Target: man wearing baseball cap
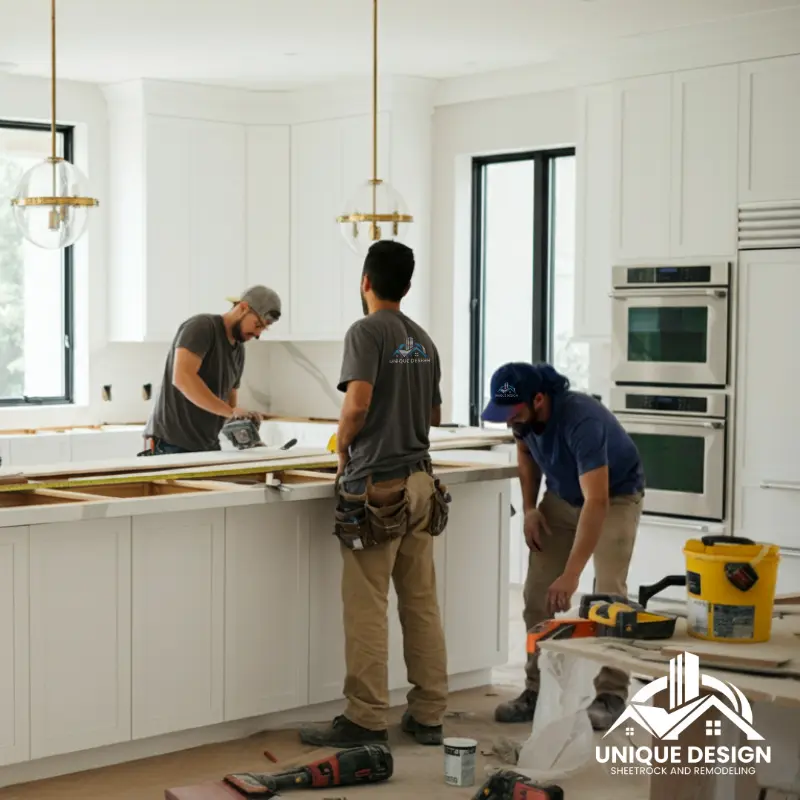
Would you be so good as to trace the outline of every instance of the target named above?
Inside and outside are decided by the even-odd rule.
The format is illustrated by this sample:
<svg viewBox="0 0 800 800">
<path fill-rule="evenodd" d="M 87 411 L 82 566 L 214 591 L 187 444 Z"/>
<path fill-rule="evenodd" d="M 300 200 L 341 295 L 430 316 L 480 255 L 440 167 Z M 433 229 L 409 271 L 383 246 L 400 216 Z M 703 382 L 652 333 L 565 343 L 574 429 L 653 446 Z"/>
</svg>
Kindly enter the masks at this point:
<svg viewBox="0 0 800 800">
<path fill-rule="evenodd" d="M 612 413 L 590 395 L 569 390 L 569 380 L 548 364 L 506 363 L 495 372 L 491 381 L 491 399 L 481 415 L 485 421 L 506 423 L 515 434 L 524 512 L 524 533 L 530 552 L 524 595 L 524 618 L 527 629 L 570 608 L 585 566 L 593 558 L 596 592 L 627 596 L 627 574 L 641 514 L 645 480 L 641 460 L 635 444 Z M 624 672 L 603 668 L 595 681 L 597 695 L 588 711 L 594 730 L 607 730 L 625 708 L 630 678 Z M 540 687 L 537 657 L 533 653 L 526 664 L 526 688 L 518 698 L 497 707 L 495 717 L 498 722 L 532 721 Z M 547 480 L 542 502 L 538 501 L 542 476 Z"/>
<path fill-rule="evenodd" d="M 245 360 L 243 343 L 259 336 L 281 316 L 281 301 L 276 291 L 257 284 L 236 297 L 228 298 L 233 307 L 224 314 L 198 314 L 185 321 L 179 328 L 169 351 L 159 392 L 144 434 L 150 446 L 142 453 L 155 455 L 220 450 L 219 436 L 223 425 L 230 418 L 258 417 L 256 413 L 239 408 L 237 397 Z"/>
</svg>

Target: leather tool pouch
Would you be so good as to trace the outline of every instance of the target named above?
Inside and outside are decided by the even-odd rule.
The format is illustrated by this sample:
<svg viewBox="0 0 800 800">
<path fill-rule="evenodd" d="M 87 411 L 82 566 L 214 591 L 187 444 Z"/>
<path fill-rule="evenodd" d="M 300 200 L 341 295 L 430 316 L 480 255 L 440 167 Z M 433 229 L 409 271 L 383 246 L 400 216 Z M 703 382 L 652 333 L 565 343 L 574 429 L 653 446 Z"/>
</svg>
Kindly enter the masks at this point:
<svg viewBox="0 0 800 800">
<path fill-rule="evenodd" d="M 366 492 L 362 494 L 354 494 L 343 491 L 337 479 L 335 486 L 337 497 L 335 517 L 334 533 L 347 548 L 354 550 L 361 550 L 368 546 L 370 537 L 367 523 Z"/>
<path fill-rule="evenodd" d="M 451 501 L 451 496 L 447 490 L 446 486 L 442 484 L 440 480 L 434 476 L 434 493 L 432 501 L 432 508 L 429 528 L 431 536 L 437 536 L 443 533 L 447 525 L 449 517 L 449 504 Z"/>
<path fill-rule="evenodd" d="M 351 493 L 344 490 L 337 481 L 336 487 L 337 497 L 334 533 L 344 545 L 353 550 L 360 550 L 385 543 L 405 534 L 408 530 L 408 497 L 405 485 L 393 491 L 386 498 L 387 502 L 379 504 L 371 503 L 366 488 L 363 493 Z"/>
</svg>

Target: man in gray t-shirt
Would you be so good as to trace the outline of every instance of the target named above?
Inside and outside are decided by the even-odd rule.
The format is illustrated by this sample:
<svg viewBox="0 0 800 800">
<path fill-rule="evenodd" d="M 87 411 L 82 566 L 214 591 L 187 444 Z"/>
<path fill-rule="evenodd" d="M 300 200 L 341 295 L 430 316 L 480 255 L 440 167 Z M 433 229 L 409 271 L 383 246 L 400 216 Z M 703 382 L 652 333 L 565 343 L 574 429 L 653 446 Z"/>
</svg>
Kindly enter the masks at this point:
<svg viewBox="0 0 800 800">
<path fill-rule="evenodd" d="M 415 264 L 412 250 L 391 240 L 374 243 L 365 259 L 361 290 L 365 317 L 352 325 L 346 333 L 339 390 L 346 393 L 338 425 L 339 477 L 335 531 L 340 539 L 343 559 L 342 590 L 347 675 L 344 687 L 347 704 L 344 714 L 322 729 L 303 728 L 300 739 L 313 746 L 344 747 L 388 740 L 386 713 L 388 706 L 388 623 L 386 609 L 390 579 L 394 584 L 398 597 L 409 681 L 413 684 L 401 728 L 420 744 L 440 745 L 448 692 L 446 648 L 437 597 L 432 535 L 443 530 L 446 504 L 432 474 L 429 453 L 429 426 L 440 424 L 440 365 L 437 349 L 425 330 L 400 311 L 400 302 L 409 288 Z"/>
<path fill-rule="evenodd" d="M 150 454 L 168 454 L 220 450 L 219 434 L 226 420 L 235 417 L 257 416 L 238 407 L 237 396 L 245 361 L 243 343 L 258 336 L 280 317 L 281 306 L 279 297 L 274 291 L 262 286 L 253 286 L 236 299 L 233 306 L 226 314 L 198 314 L 185 321 L 179 328 L 168 355 L 159 392 L 144 434 L 151 444 L 144 452 Z"/>
</svg>

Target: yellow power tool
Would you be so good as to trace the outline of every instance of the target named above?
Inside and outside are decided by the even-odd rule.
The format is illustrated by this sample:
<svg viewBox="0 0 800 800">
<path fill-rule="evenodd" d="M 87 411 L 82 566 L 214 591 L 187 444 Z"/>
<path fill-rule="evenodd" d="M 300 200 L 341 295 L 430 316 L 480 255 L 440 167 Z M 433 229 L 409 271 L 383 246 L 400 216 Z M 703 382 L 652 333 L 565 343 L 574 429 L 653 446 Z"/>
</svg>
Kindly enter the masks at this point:
<svg viewBox="0 0 800 800">
<path fill-rule="evenodd" d="M 626 597 L 604 594 L 592 594 L 582 597 L 579 614 L 581 618 L 588 619 L 596 624 L 596 636 L 601 637 L 654 640 L 671 638 L 674 634 L 677 616 L 645 610 L 644 606 L 632 603 Z"/>
</svg>

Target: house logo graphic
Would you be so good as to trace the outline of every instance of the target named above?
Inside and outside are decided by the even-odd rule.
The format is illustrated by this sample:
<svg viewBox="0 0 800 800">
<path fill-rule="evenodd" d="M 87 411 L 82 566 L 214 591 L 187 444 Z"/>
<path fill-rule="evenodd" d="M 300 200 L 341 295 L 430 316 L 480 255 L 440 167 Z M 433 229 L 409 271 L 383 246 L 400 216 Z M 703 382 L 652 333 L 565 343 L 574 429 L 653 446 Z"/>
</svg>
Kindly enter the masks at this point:
<svg viewBox="0 0 800 800">
<path fill-rule="evenodd" d="M 654 747 L 626 747 L 596 746 L 596 757 L 601 763 L 637 765 L 649 774 L 681 773 L 686 774 L 755 774 L 755 768 L 747 765 L 770 762 L 772 748 L 745 744 L 716 744 L 730 730 L 736 742 L 763 742 L 764 738 L 753 728 L 753 713 L 749 701 L 737 687 L 727 681 L 701 673 L 699 657 L 691 653 L 681 653 L 669 661 L 669 675 L 657 678 L 641 689 L 632 697 L 625 710 L 603 737 L 620 736 L 620 728 L 629 741 L 638 730 L 651 735 Z M 682 734 L 696 723 L 705 724 L 700 729 L 707 738 L 707 745 L 683 748 L 679 745 L 657 746 L 657 742 L 669 743 L 678 742 Z M 650 701 L 663 693 L 669 694 L 656 705 Z M 697 728 L 691 732 L 696 736 Z"/>
<path fill-rule="evenodd" d="M 430 357 L 421 343 L 417 342 L 409 335 L 403 344 L 397 347 L 393 353 L 389 363 L 417 363 L 430 360 Z"/>
<path fill-rule="evenodd" d="M 496 396 L 499 398 L 512 398 L 518 396 L 515 387 L 506 382 L 497 389 Z"/>
</svg>

